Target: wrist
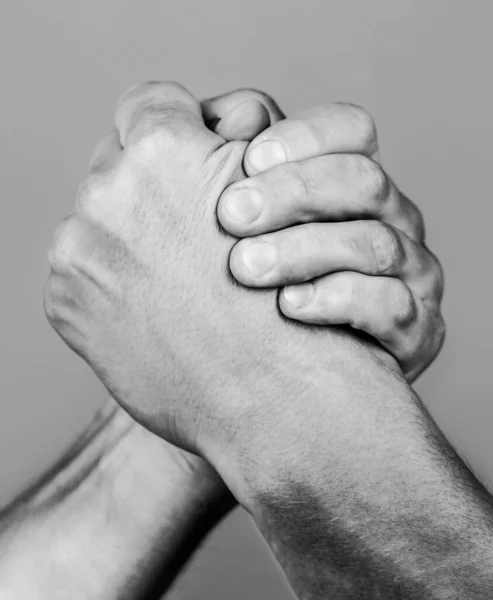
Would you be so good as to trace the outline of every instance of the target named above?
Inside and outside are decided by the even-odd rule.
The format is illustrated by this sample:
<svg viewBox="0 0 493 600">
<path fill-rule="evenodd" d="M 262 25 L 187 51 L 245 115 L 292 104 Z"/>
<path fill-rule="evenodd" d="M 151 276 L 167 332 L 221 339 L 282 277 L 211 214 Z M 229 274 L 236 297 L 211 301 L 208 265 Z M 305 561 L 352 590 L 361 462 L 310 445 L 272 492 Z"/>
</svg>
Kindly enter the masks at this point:
<svg viewBox="0 0 493 600">
<path fill-rule="evenodd" d="M 302 478 L 319 464 L 324 469 L 328 462 L 340 460 L 341 464 L 348 460 L 347 450 L 342 443 L 345 436 L 358 435 L 358 430 L 369 426 L 367 420 L 374 418 L 378 422 L 378 413 L 372 415 L 366 404 L 366 396 L 380 394 L 407 396 L 402 405 L 407 405 L 413 393 L 405 383 L 397 362 L 387 353 L 370 343 L 364 343 L 344 333 L 335 330 L 330 339 L 332 350 L 329 361 L 311 361 L 305 347 L 301 346 L 296 353 L 288 354 L 282 350 L 270 353 L 268 368 L 249 371 L 238 382 L 235 391 L 241 411 L 229 416 L 229 423 L 221 429 L 229 433 L 228 437 L 208 435 L 201 447 L 201 452 L 220 474 L 240 504 L 249 511 L 257 496 L 265 491 L 278 489 L 279 483 L 288 478 Z"/>
<path fill-rule="evenodd" d="M 233 506 L 230 492 L 214 469 L 203 460 L 164 441 L 142 427 L 111 401 L 95 419 L 88 432 L 90 441 L 65 470 L 58 473 L 52 484 L 33 497 L 29 507 L 31 513 L 44 512 L 44 506 L 54 501 L 58 502 L 56 519 L 68 527 L 76 527 L 79 522 L 85 523 L 76 536 L 71 536 L 72 543 L 84 552 L 83 536 L 102 537 L 100 544 L 110 546 L 120 540 L 119 546 L 123 553 L 122 560 L 135 556 L 142 558 L 149 552 L 155 552 L 164 536 L 169 550 L 189 536 L 200 521 L 212 524 Z M 87 538 L 87 544 L 95 544 Z"/>
<path fill-rule="evenodd" d="M 409 597 L 437 597 L 447 589 L 454 597 L 464 597 L 474 585 L 476 590 L 470 597 L 482 597 L 491 584 L 491 562 L 493 558 L 492 502 L 490 497 L 463 464 L 416 396 L 397 374 L 389 373 L 386 365 L 361 361 L 349 378 L 338 368 L 306 379 L 306 397 L 284 376 L 283 410 L 258 411 L 239 431 L 228 462 L 217 460 L 218 469 L 241 503 L 254 518 L 282 565 L 298 596 L 307 597 L 320 591 L 353 595 L 366 594 L 375 582 L 375 597 L 387 598 L 399 594 L 389 585 L 407 586 Z M 274 371 L 272 379 L 281 381 Z"/>
<path fill-rule="evenodd" d="M 201 459 L 178 450 L 136 425 L 126 414 L 112 406 L 102 411 L 62 461 L 18 500 L 3 516 L 4 525 L 0 538 L 1 567 L 0 584 L 1 594 L 11 586 L 17 597 L 31 597 L 34 589 L 39 597 L 58 598 L 52 590 L 54 583 L 62 590 L 77 590 L 78 598 L 119 598 L 123 590 L 134 589 L 134 597 L 144 597 L 154 584 L 161 590 L 167 586 L 202 538 L 233 505 L 229 492 L 215 472 Z M 30 572 L 30 580 L 22 580 L 22 572 Z"/>
<path fill-rule="evenodd" d="M 103 489 L 110 493 L 114 507 L 127 517 L 129 514 L 148 522 L 155 528 L 157 524 L 156 517 L 163 511 L 175 506 L 181 509 L 188 507 L 196 509 L 200 505 L 206 510 L 207 506 L 229 501 L 229 493 L 224 483 L 215 470 L 201 458 L 178 448 L 156 436 L 138 424 L 119 408 L 106 433 L 105 447 L 96 467 L 86 480 L 86 489 L 89 494 L 99 493 Z"/>
</svg>

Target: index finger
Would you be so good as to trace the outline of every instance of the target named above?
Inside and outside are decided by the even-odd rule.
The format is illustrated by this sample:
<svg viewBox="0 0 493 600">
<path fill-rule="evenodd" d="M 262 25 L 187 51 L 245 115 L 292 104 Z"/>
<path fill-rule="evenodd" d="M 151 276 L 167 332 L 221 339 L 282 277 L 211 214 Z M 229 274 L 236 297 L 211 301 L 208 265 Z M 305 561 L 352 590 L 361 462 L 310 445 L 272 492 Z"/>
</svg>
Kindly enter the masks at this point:
<svg viewBox="0 0 493 600">
<path fill-rule="evenodd" d="M 335 103 L 330 105 L 316 107 L 274 124 L 255 138 L 247 149 L 244 163 L 245 171 L 250 176 L 284 163 L 312 158 L 322 155 L 338 153 L 358 153 L 374 158 L 379 150 L 375 123 L 370 115 L 364 109 L 351 104 Z"/>
</svg>

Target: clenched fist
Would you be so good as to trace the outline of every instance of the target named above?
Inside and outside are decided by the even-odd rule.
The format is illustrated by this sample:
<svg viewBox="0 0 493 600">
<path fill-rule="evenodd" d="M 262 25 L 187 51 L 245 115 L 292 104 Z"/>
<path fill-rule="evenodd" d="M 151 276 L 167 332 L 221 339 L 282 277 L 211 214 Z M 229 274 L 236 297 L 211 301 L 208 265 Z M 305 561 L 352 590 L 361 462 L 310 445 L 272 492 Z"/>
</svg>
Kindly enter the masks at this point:
<svg viewBox="0 0 493 600">
<path fill-rule="evenodd" d="M 220 231 L 215 214 L 218 197 L 229 184 L 244 177 L 242 163 L 246 142 L 227 142 L 205 126 L 200 105 L 186 90 L 175 84 L 148 84 L 134 87 L 121 98 L 116 113 L 117 131 L 98 146 L 91 163 L 91 174 L 79 190 L 76 212 L 62 223 L 55 234 L 49 257 L 52 269 L 45 291 L 45 307 L 49 320 L 63 339 L 91 365 L 113 396 L 146 426 L 178 445 L 195 450 L 198 431 L 210 419 L 216 424 L 224 413 L 211 408 L 219 388 L 235 387 L 234 381 L 255 364 L 259 347 L 269 345 L 264 336 L 275 320 L 275 293 L 255 298 L 231 284 L 227 260 L 234 240 Z M 224 428 L 235 422 L 225 415 Z M 222 396 L 217 401 L 228 404 Z"/>
<path fill-rule="evenodd" d="M 218 216 L 223 227 L 233 235 L 246 238 L 233 249 L 230 262 L 232 272 L 239 282 L 252 287 L 287 286 L 280 295 L 279 307 L 284 316 L 311 324 L 346 324 L 370 334 L 398 360 L 408 381 L 413 381 L 437 355 L 443 342 L 445 330 L 440 308 L 443 290 L 443 277 L 440 264 L 424 243 L 424 223 L 419 209 L 402 193 L 376 160 L 378 144 L 376 129 L 371 117 L 361 108 L 346 104 L 331 104 L 306 111 L 276 123 L 264 131 L 250 145 L 245 156 L 245 167 L 250 177 L 229 187 L 219 201 Z"/>
<path fill-rule="evenodd" d="M 69 345 L 86 359 L 116 399 L 140 422 L 166 439 L 192 451 L 202 451 L 215 440 L 232 438 L 240 424 L 248 423 L 264 409 L 276 412 L 281 406 L 266 407 L 265 388 L 259 389 L 259 381 L 273 381 L 275 387 L 290 364 L 297 364 L 299 385 L 303 390 L 304 364 L 322 372 L 347 370 L 349 349 L 352 361 L 362 352 L 397 369 L 393 359 L 373 345 L 361 346 L 344 333 L 319 327 L 303 328 L 278 318 L 276 290 L 250 291 L 232 284 L 227 260 L 235 241 L 218 226 L 215 207 L 225 188 L 244 179 L 243 161 L 247 144 L 242 141 L 229 141 L 205 126 L 201 106 L 186 90 L 175 84 L 146 84 L 129 90 L 119 102 L 116 117 L 117 131 L 98 146 L 92 162 L 90 175 L 79 191 L 76 213 L 60 224 L 50 254 L 52 272 L 46 287 L 45 304 L 49 320 Z M 351 143 L 339 152 L 355 152 L 370 141 L 364 121 L 356 122 Z"/>
</svg>

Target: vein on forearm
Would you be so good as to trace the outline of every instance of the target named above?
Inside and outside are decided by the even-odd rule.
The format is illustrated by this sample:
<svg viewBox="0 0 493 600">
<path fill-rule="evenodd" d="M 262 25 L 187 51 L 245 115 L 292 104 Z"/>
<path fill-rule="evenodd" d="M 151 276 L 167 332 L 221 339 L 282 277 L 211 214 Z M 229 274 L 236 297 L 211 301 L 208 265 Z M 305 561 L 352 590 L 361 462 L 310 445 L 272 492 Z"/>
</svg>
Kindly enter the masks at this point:
<svg viewBox="0 0 493 600">
<path fill-rule="evenodd" d="M 207 533 L 233 507 L 233 498 L 197 470 L 189 469 L 167 447 L 139 446 L 143 439 L 137 427 L 122 413 L 115 413 L 115 405 L 103 409 L 65 455 L 26 491 L 12 502 L 0 515 L 0 596 L 27 598 L 36 593 L 39 598 L 100 598 L 124 600 L 142 598 L 160 598 Z M 154 450 L 162 450 L 154 470 L 146 470 L 146 453 Z M 27 571 L 31 574 L 27 580 L 18 575 Z"/>
<path fill-rule="evenodd" d="M 106 407 L 99 411 L 88 426 L 62 456 L 8 505 L 2 510 L 0 517 L 4 518 L 28 504 L 42 505 L 44 509 L 49 509 L 67 499 L 96 470 L 109 441 L 102 435 L 114 415 L 114 410 Z M 111 445 L 115 446 L 125 434 L 122 430 L 116 438 L 111 440 Z"/>
</svg>

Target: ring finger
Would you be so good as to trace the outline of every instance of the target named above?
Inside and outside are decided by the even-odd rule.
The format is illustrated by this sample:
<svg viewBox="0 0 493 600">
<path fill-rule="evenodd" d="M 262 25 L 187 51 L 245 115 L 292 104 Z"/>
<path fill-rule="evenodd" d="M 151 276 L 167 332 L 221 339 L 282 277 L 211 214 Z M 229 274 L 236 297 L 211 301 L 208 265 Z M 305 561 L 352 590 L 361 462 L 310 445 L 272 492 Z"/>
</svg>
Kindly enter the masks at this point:
<svg viewBox="0 0 493 600">
<path fill-rule="evenodd" d="M 302 161 L 284 164 L 234 184 L 225 191 L 219 200 L 217 212 L 220 223 L 231 234 L 238 237 L 245 237 L 275 231 L 296 224 L 317 221 L 341 221 L 371 218 L 384 221 L 406 233 L 411 238 L 422 243 L 424 236 L 423 218 L 417 207 L 401 193 L 382 168 L 372 159 L 359 154 L 331 154 Z"/>
</svg>

